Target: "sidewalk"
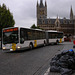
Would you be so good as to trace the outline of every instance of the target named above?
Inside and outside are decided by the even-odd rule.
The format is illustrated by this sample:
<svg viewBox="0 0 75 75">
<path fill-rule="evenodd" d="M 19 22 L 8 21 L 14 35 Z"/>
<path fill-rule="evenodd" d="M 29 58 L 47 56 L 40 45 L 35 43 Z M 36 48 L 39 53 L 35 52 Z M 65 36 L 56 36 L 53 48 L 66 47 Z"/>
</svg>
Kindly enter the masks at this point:
<svg viewBox="0 0 75 75">
<path fill-rule="evenodd" d="M 75 48 L 73 48 L 73 44 L 74 46 L 73 42 L 67 42 L 63 43 L 65 44 L 64 48 L 58 53 L 61 53 L 61 51 L 66 50 L 73 49 L 75 52 Z M 50 68 L 48 69 L 49 71 L 48 75 L 62 75 L 60 73 L 52 72 L 50 72 Z M 71 75 L 75 75 L 75 73 L 73 74 Z"/>
</svg>

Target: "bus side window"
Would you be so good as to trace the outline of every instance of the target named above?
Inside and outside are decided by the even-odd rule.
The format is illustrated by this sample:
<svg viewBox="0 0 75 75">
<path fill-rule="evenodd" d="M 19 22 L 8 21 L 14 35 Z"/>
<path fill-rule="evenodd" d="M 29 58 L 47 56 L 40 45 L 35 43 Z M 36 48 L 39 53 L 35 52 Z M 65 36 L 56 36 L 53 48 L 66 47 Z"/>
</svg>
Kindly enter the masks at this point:
<svg viewBox="0 0 75 75">
<path fill-rule="evenodd" d="M 24 38 L 21 38 L 20 41 L 21 44 L 25 43 L 24 42 Z"/>
<path fill-rule="evenodd" d="M 24 32 L 25 31 L 21 30 L 20 35 L 20 43 L 23 44 L 24 42 Z"/>
</svg>

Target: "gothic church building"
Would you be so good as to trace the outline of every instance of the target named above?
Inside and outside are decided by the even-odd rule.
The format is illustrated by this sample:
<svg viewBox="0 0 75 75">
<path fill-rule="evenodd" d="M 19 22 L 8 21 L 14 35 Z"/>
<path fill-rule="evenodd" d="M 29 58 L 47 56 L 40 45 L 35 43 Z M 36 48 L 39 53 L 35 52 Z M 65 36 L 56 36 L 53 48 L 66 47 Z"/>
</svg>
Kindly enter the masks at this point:
<svg viewBox="0 0 75 75">
<path fill-rule="evenodd" d="M 58 17 L 58 15 L 56 19 L 48 18 L 47 17 L 47 5 L 46 0 L 45 0 L 45 4 L 43 4 L 43 0 L 40 0 L 40 5 L 37 0 L 37 26 L 38 26 L 44 30 L 52 30 L 63 31 L 64 33 L 64 35 L 69 35 L 74 36 L 75 34 L 75 21 L 73 11 L 71 6 L 70 15 L 70 19 L 66 19 L 65 16 L 63 19 L 59 19 Z"/>
</svg>

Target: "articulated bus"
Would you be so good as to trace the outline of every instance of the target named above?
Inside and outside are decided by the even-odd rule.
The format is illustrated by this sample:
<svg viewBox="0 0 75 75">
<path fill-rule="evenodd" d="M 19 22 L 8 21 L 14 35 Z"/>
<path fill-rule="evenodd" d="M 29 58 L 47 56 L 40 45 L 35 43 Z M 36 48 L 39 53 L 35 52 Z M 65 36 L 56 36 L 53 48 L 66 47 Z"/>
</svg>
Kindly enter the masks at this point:
<svg viewBox="0 0 75 75">
<path fill-rule="evenodd" d="M 63 32 L 56 31 L 52 30 L 48 30 L 47 32 L 46 30 L 46 38 L 48 45 L 49 43 L 53 44 L 57 44 L 63 42 L 62 37 L 63 39 Z"/>
<path fill-rule="evenodd" d="M 61 32 L 53 31 L 55 32 L 51 31 L 47 31 L 36 29 L 32 29 L 20 27 L 12 27 L 8 28 L 4 28 L 2 31 L 2 50 L 6 52 L 11 51 L 21 50 L 25 50 L 26 48 L 30 48 L 31 49 L 38 46 L 44 45 L 44 46 L 50 43 L 59 43 L 59 40 L 57 39 L 63 38 L 63 33 Z"/>
</svg>

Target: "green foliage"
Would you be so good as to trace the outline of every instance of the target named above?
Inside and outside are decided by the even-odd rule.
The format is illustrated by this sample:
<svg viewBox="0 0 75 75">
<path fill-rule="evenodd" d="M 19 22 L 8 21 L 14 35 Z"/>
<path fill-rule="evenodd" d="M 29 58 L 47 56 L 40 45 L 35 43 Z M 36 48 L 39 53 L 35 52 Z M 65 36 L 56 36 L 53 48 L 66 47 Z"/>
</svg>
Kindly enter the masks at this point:
<svg viewBox="0 0 75 75">
<path fill-rule="evenodd" d="M 36 27 L 34 23 L 30 28 L 36 29 Z"/>
<path fill-rule="evenodd" d="M 42 29 L 38 26 L 35 26 L 35 24 L 34 24 L 29 28 L 38 29 Z"/>
<path fill-rule="evenodd" d="M 0 38 L 1 36 L 2 30 L 3 28 L 12 27 L 14 26 L 15 22 L 13 18 L 13 16 L 9 9 L 8 10 L 5 4 L 1 5 L 3 6 L 0 5 Z"/>
</svg>

